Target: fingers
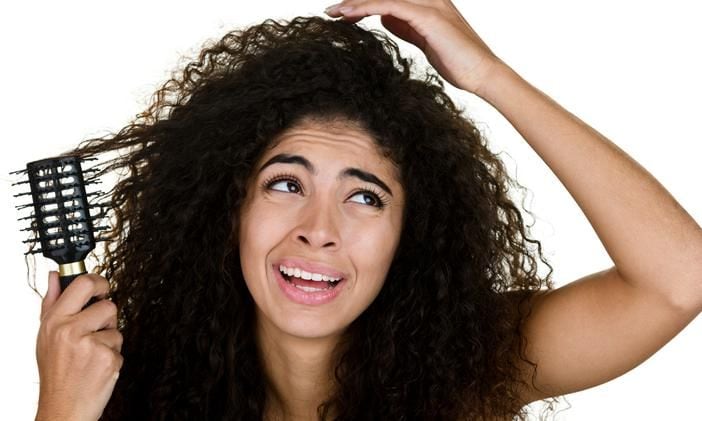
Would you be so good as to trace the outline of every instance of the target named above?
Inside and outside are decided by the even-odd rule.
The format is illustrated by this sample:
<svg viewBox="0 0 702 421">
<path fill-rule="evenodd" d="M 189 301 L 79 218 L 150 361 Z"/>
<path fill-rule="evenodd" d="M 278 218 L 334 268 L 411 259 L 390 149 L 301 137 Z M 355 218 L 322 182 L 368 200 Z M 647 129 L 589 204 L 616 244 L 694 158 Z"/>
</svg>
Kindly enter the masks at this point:
<svg viewBox="0 0 702 421">
<path fill-rule="evenodd" d="M 338 11 L 342 8 L 354 8 L 359 4 L 368 2 L 368 0 L 343 0 L 336 4 L 330 6 L 324 11 L 327 12 L 334 11 Z M 426 6 L 435 5 L 440 2 L 446 2 L 446 0 L 374 0 L 376 1 L 385 2 L 406 3 L 410 3 L 422 6 Z"/>
<path fill-rule="evenodd" d="M 98 331 L 105 329 L 117 329 L 117 307 L 112 301 L 105 299 L 98 301 L 86 308 L 75 317 L 78 319 L 81 327 L 79 333 L 85 334 Z"/>
<path fill-rule="evenodd" d="M 86 274 L 78 276 L 60 294 L 59 276 L 55 271 L 49 274 L 49 286 L 42 304 L 42 319 L 37 336 L 36 355 L 40 378 L 39 412 L 50 414 L 82 414 L 70 419 L 98 419 L 111 395 L 124 360 L 121 354 L 123 338 L 117 327 L 117 306 L 109 300 L 100 300 L 83 309 L 92 296 L 100 297 L 109 293 L 109 284 L 106 279 L 96 274 Z"/>
<path fill-rule="evenodd" d="M 117 306 L 111 301 L 104 298 L 83 309 L 84 305 L 94 296 L 105 296 L 109 291 L 109 284 L 105 278 L 96 274 L 86 274 L 79 276 L 66 288 L 64 292 L 60 294 L 59 277 L 57 272 L 50 272 L 49 277 L 49 285 L 46 296 L 42 302 L 42 308 L 41 321 L 44 329 L 53 330 L 63 325 L 70 326 L 70 336 L 79 337 L 103 330 L 117 330 Z"/>
<path fill-rule="evenodd" d="M 101 297 L 107 295 L 109 291 L 109 282 L 103 277 L 96 274 L 89 273 L 76 277 L 56 300 L 51 309 L 51 312 L 61 316 L 72 315 L 79 313 L 85 304 L 94 296 Z"/>
<path fill-rule="evenodd" d="M 106 330 L 102 330 L 91 334 L 95 340 L 103 344 L 119 354 L 121 350 L 123 342 L 123 337 L 121 333 L 116 329 L 108 329 Z"/>
<path fill-rule="evenodd" d="M 51 313 L 43 320 L 38 333 L 38 351 L 41 344 L 50 344 L 49 348 L 56 350 L 63 346 L 78 343 L 85 340 L 90 340 L 106 346 L 119 353 L 121 349 L 122 341 L 121 333 L 117 329 L 117 309 L 115 304 L 108 300 L 100 300 L 84 310 L 80 314 L 69 316 L 59 316 Z"/>
<path fill-rule="evenodd" d="M 433 13 L 435 9 L 411 1 L 389 0 L 351 0 L 343 2 L 336 7 L 325 11 L 329 16 L 336 17 L 341 17 L 354 23 L 367 16 L 376 15 L 391 15 L 412 24 L 417 18 L 426 17 L 429 13 Z M 341 8 L 352 8 L 349 11 L 341 12 Z"/>
</svg>

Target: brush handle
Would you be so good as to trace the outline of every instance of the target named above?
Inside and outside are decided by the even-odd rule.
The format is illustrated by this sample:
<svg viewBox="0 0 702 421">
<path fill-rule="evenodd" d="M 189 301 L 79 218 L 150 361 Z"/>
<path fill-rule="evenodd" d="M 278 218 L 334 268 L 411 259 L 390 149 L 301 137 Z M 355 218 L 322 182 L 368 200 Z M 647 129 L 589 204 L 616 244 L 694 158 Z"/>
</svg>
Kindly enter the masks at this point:
<svg viewBox="0 0 702 421">
<path fill-rule="evenodd" d="M 84 271 L 80 273 L 59 276 L 60 287 L 62 293 L 74 279 L 88 272 Z M 91 297 L 90 301 L 82 308 L 84 309 L 94 303 L 98 301 L 97 297 Z"/>
<path fill-rule="evenodd" d="M 80 272 L 82 273 L 78 273 L 69 275 L 64 275 L 59 277 L 61 292 L 63 292 L 73 280 L 79 276 L 84 274 L 88 272 Z"/>
</svg>

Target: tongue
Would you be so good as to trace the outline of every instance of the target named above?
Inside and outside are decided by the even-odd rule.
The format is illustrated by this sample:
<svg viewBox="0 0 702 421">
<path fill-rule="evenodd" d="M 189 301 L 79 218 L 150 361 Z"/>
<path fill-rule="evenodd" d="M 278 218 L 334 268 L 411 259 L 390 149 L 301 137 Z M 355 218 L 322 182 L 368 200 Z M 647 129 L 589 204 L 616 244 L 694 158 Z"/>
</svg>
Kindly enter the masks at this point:
<svg viewBox="0 0 702 421">
<path fill-rule="evenodd" d="M 294 285 L 296 285 L 315 288 L 322 289 L 329 287 L 329 283 L 324 281 L 318 281 L 306 280 L 299 278 L 292 276 L 294 277 L 290 277 L 290 279 Z"/>
</svg>

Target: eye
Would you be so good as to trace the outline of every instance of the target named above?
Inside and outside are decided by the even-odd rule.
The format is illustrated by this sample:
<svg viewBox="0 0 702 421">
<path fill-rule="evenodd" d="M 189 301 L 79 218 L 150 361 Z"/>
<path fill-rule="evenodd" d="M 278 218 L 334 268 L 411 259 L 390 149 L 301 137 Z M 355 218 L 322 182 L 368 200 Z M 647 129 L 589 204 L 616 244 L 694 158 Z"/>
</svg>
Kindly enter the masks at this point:
<svg viewBox="0 0 702 421">
<path fill-rule="evenodd" d="M 299 185 L 296 181 L 289 179 L 283 179 L 281 180 L 274 180 L 267 183 L 267 188 L 278 191 L 294 193 L 300 193 L 301 189 Z M 275 186 L 280 186 L 282 187 L 275 188 Z"/>
<path fill-rule="evenodd" d="M 282 174 L 271 177 L 262 183 L 264 189 L 277 191 L 285 193 L 291 193 L 298 194 L 303 192 L 301 184 L 296 177 L 290 174 Z M 361 189 L 354 192 L 350 199 L 352 202 L 381 209 L 387 205 L 388 201 L 383 193 L 369 189 Z M 361 198 L 357 200 L 351 200 L 354 198 Z"/>
<path fill-rule="evenodd" d="M 290 175 L 279 175 L 267 180 L 263 182 L 263 187 L 270 190 L 273 190 L 285 193 L 302 193 L 302 187 L 300 187 L 300 182 L 294 177 Z"/>
<path fill-rule="evenodd" d="M 370 190 L 364 189 L 356 192 L 352 197 L 361 197 L 360 201 L 351 200 L 354 202 L 375 207 L 381 209 L 387 205 L 387 201 L 382 193 L 377 192 Z"/>
</svg>

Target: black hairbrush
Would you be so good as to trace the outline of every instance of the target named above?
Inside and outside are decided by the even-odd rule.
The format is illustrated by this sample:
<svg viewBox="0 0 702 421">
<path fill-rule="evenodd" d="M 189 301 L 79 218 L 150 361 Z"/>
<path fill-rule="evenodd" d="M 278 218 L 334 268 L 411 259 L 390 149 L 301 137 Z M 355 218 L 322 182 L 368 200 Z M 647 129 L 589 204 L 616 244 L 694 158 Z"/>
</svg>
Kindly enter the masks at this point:
<svg viewBox="0 0 702 421">
<path fill-rule="evenodd" d="M 35 235 L 23 243 L 31 243 L 30 250 L 24 254 L 40 253 L 56 262 L 59 266 L 60 286 L 62 291 L 79 275 L 87 273 L 84 260 L 100 239 L 96 240 L 95 233 L 110 228 L 106 226 L 96 226 L 95 222 L 106 215 L 105 208 L 110 204 L 102 203 L 89 203 L 91 197 L 100 197 L 103 193 L 99 191 L 89 193 L 85 190 L 87 185 L 100 183 L 94 176 L 99 170 L 95 168 L 82 170 L 81 161 L 96 160 L 92 158 L 83 159 L 76 157 L 66 156 L 45 159 L 28 163 L 25 170 L 16 171 L 10 174 L 26 174 L 28 179 L 12 184 L 17 185 L 29 184 L 30 191 L 16 194 L 15 197 L 31 195 L 32 203 L 17 206 L 17 210 L 32 209 L 32 214 L 18 220 L 30 220 L 30 227 L 22 229 Z M 38 239 L 40 245 L 40 249 L 33 248 Z M 99 208 L 99 212 L 92 214 L 89 210 Z M 97 300 L 92 298 L 88 305 Z"/>
</svg>

